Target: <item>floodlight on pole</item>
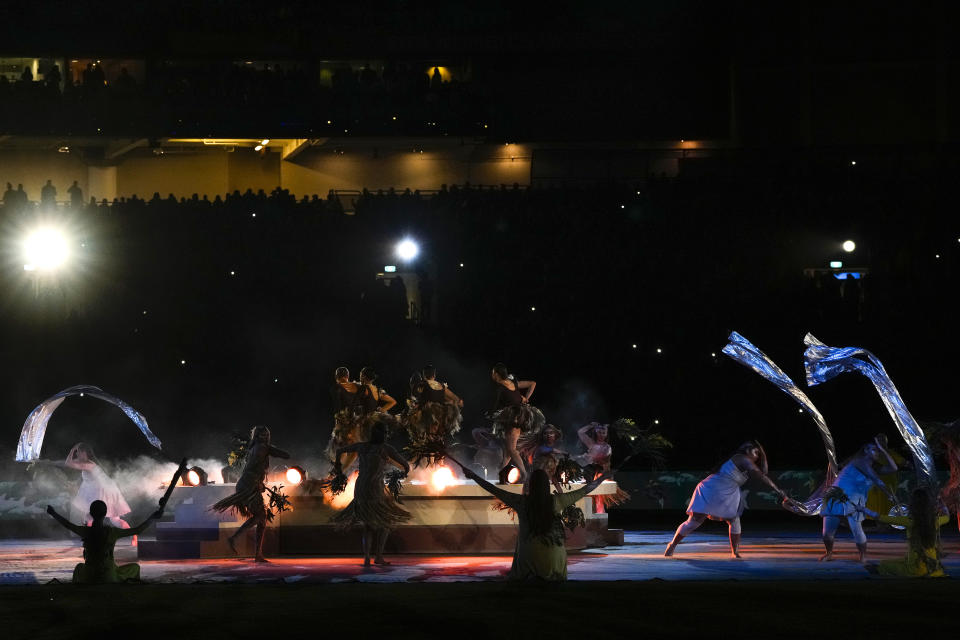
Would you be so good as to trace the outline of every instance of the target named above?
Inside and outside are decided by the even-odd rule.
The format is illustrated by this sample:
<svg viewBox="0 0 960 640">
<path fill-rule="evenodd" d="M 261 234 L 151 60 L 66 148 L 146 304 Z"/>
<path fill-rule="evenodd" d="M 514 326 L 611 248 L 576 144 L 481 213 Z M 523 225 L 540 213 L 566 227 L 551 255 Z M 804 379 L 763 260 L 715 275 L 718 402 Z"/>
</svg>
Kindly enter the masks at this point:
<svg viewBox="0 0 960 640">
<path fill-rule="evenodd" d="M 408 238 L 407 238 L 396 244 L 395 252 L 398 257 L 405 261 L 410 261 L 416 258 L 419 253 L 419 247 L 416 242 Z"/>
<path fill-rule="evenodd" d="M 843 250 L 848 253 L 852 253 L 856 248 L 856 243 L 851 240 L 845 240 L 842 245 Z"/>
</svg>

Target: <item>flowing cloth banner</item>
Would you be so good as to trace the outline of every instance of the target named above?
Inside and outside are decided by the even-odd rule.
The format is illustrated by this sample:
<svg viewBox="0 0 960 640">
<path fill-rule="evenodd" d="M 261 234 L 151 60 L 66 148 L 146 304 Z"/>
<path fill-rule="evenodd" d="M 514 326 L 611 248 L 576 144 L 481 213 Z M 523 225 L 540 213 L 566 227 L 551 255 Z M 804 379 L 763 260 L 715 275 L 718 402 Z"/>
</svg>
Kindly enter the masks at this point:
<svg viewBox="0 0 960 640">
<path fill-rule="evenodd" d="M 120 408 L 138 427 L 154 448 L 161 449 L 161 441 L 150 431 L 146 418 L 131 406 L 118 398 L 106 393 L 96 386 L 80 385 L 63 390 L 39 404 L 29 415 L 24 423 L 17 450 L 16 461 L 26 462 L 39 459 L 41 449 L 47 426 L 51 416 L 67 397 L 79 395 L 90 396 L 100 399 Z"/>
<path fill-rule="evenodd" d="M 801 515 L 818 515 L 822 504 L 822 494 L 834 481 L 838 473 L 838 466 L 833 438 L 823 416 L 808 397 L 768 356 L 737 332 L 732 332 L 722 352 L 736 361 L 750 368 L 776 386 L 802 406 L 811 417 L 819 430 L 826 450 L 827 466 L 825 482 L 804 502 L 788 500 L 783 503 L 784 508 Z"/>
<path fill-rule="evenodd" d="M 868 378 L 873 384 L 912 454 L 919 484 L 928 487 L 936 487 L 936 472 L 933 457 L 924 433 L 907 408 L 895 386 L 879 360 L 871 353 L 863 349 L 852 347 L 839 348 L 827 346 L 808 333 L 803 342 L 808 346 L 804 353 L 807 384 L 813 386 L 829 380 L 842 373 L 856 371 Z"/>
</svg>

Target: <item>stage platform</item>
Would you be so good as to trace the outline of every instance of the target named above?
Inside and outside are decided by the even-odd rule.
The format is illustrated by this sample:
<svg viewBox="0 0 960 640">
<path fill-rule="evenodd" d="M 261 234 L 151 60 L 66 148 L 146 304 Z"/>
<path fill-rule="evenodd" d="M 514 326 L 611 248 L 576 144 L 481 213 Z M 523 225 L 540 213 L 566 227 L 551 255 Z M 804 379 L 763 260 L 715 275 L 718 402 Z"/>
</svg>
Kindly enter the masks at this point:
<svg viewBox="0 0 960 640">
<path fill-rule="evenodd" d="M 397 528 L 388 539 L 387 553 L 474 554 L 513 553 L 517 529 L 512 512 L 493 509 L 494 498 L 473 482 L 462 481 L 439 489 L 430 484 L 404 483 L 402 495 L 403 506 L 412 514 L 411 520 Z M 209 506 L 234 492 L 234 484 L 176 487 L 168 504 L 168 515 L 155 525 L 155 540 L 143 540 L 138 552 L 142 559 L 181 559 L 233 557 L 226 540 L 245 521 L 231 512 L 221 513 L 211 512 Z M 282 489 L 289 497 L 292 510 L 277 514 L 267 528 L 264 544 L 265 555 L 331 555 L 356 553 L 361 548 L 357 531 L 340 531 L 330 524 L 330 518 L 349 503 L 350 491 L 333 498 L 306 484 Z M 617 492 L 617 483 L 607 480 L 577 504 L 584 513 L 585 525 L 567 533 L 567 549 L 572 550 L 623 544 L 623 531 L 609 529 L 607 514 L 595 511 L 593 497 Z M 252 555 L 253 534 L 237 538 L 237 548 L 240 555 Z M 521 485 L 500 485 L 506 490 L 519 494 Z M 571 491 L 583 485 L 572 484 Z"/>
<path fill-rule="evenodd" d="M 811 534 L 745 535 L 741 549 L 744 559 L 731 559 L 728 555 L 726 536 L 721 533 L 694 533 L 679 547 L 675 558 L 663 558 L 662 552 L 672 532 L 628 531 L 623 544 L 571 553 L 568 562 L 570 581 L 641 581 L 652 580 L 687 581 L 759 580 L 792 581 L 815 580 L 882 580 L 856 561 L 856 549 L 850 538 L 838 538 L 835 560 L 828 563 L 817 562 L 823 548 L 818 536 Z M 271 558 L 269 564 L 258 564 L 246 559 L 140 560 L 143 581 L 176 584 L 205 583 L 403 583 L 481 581 L 501 580 L 511 565 L 510 555 L 489 555 L 411 554 L 387 556 L 392 565 L 363 568 L 359 557 L 283 556 Z M 74 565 L 83 557 L 79 541 L 8 540 L 0 542 L 0 584 L 44 584 L 54 580 L 69 583 Z M 901 534 L 871 534 L 868 548 L 871 561 L 904 557 L 906 545 Z M 960 577 L 960 542 L 954 534 L 944 539 L 944 566 L 949 574 Z M 122 541 L 115 552 L 118 563 L 137 561 L 137 549 Z"/>
</svg>

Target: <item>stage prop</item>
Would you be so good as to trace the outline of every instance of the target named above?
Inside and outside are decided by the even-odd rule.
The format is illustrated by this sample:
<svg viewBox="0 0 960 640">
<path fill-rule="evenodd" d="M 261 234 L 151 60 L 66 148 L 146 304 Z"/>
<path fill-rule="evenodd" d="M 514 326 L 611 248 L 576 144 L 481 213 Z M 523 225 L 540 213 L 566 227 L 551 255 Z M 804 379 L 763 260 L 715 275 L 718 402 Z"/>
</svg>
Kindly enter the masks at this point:
<svg viewBox="0 0 960 640">
<path fill-rule="evenodd" d="M 153 447 L 161 450 L 161 441 L 150 431 L 146 418 L 131 406 L 118 398 L 107 393 L 95 386 L 79 385 L 63 390 L 40 403 L 29 415 L 24 423 L 16 454 L 16 461 L 27 462 L 38 460 L 48 423 L 52 415 L 65 399 L 72 396 L 89 396 L 97 398 L 120 408 L 138 427 Z"/>
<path fill-rule="evenodd" d="M 493 509 L 494 499 L 473 482 L 452 484 L 440 490 L 430 485 L 404 482 L 401 504 L 414 516 L 410 521 L 394 530 L 388 541 L 387 553 L 510 554 L 514 550 L 517 526 L 510 513 Z M 233 557 L 226 540 L 243 522 L 231 512 L 220 514 L 209 510 L 210 505 L 234 492 L 234 484 L 176 487 L 170 498 L 168 509 L 174 515 L 156 523 L 156 539 L 139 541 L 140 559 L 159 559 Z M 360 554 L 360 531 L 338 532 L 329 522 L 334 513 L 349 502 L 349 497 L 336 507 L 332 506 L 330 495 L 312 494 L 302 486 L 283 488 L 293 510 L 278 513 L 267 527 L 264 543 L 264 555 L 323 555 Z M 574 550 L 589 547 L 623 544 L 623 531 L 607 529 L 607 514 L 595 514 L 590 496 L 614 494 L 617 490 L 616 482 L 608 481 L 576 504 L 584 511 L 586 526 L 567 533 L 567 547 Z M 238 553 L 252 556 L 253 535 L 237 540 Z M 506 485 L 507 490 L 519 493 L 522 485 Z M 571 489 L 577 489 L 582 484 L 572 484 Z"/>
</svg>

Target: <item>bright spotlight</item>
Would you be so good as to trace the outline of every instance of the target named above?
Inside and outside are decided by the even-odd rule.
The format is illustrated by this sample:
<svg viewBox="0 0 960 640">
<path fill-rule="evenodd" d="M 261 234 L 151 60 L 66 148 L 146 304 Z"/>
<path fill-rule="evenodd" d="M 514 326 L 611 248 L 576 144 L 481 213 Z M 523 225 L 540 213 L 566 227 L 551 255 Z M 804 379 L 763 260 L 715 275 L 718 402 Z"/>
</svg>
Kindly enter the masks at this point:
<svg viewBox="0 0 960 640">
<path fill-rule="evenodd" d="M 849 253 L 853 252 L 856 248 L 855 242 L 851 240 L 846 240 L 848 241 L 843 242 L 842 247 L 845 252 Z"/>
<path fill-rule="evenodd" d="M 65 236 L 59 231 L 52 228 L 42 228 L 28 235 L 24 243 L 24 256 L 26 261 L 25 268 L 29 266 L 36 270 L 53 270 L 63 265 L 69 256 L 69 249 Z"/>
<path fill-rule="evenodd" d="M 405 239 L 397 244 L 395 251 L 397 256 L 406 261 L 414 260 L 419 253 L 419 246 L 413 241 L 409 239 Z"/>
<path fill-rule="evenodd" d="M 294 466 L 287 469 L 285 476 L 286 481 L 289 485 L 294 486 L 301 484 L 306 477 L 306 471 L 298 466 Z"/>
<path fill-rule="evenodd" d="M 431 474 L 430 483 L 433 489 L 437 491 L 443 491 L 446 487 L 455 483 L 455 477 L 450 468 L 444 466 L 440 466 Z"/>
<path fill-rule="evenodd" d="M 195 466 L 185 472 L 183 478 L 184 484 L 188 486 L 202 486 L 207 484 L 207 474 L 201 467 Z"/>
<path fill-rule="evenodd" d="M 521 474 L 519 469 L 515 467 L 510 469 L 507 475 L 507 482 L 510 484 L 514 484 L 518 483 Z"/>
</svg>

